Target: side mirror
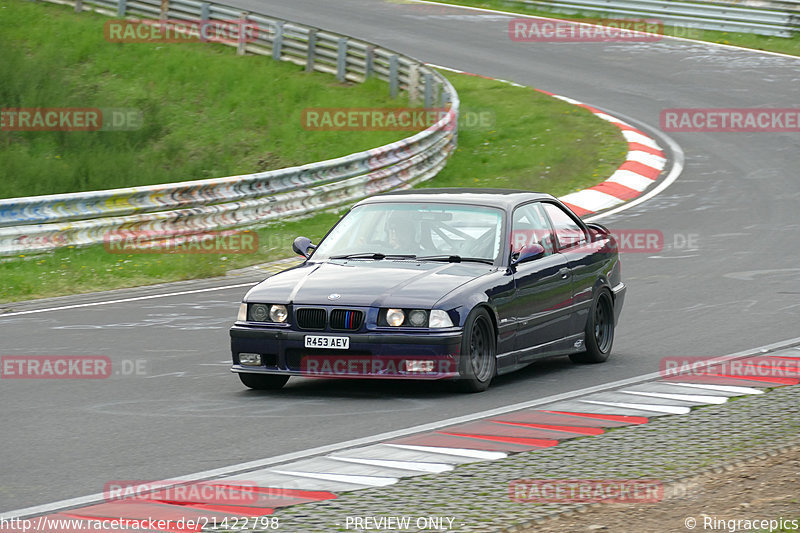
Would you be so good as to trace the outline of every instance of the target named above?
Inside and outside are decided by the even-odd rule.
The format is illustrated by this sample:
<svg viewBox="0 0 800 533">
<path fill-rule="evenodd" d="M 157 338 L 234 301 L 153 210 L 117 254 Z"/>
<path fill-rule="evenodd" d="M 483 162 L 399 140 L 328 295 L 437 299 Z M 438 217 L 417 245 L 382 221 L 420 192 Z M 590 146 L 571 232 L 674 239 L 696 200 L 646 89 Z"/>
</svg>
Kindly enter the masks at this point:
<svg viewBox="0 0 800 533">
<path fill-rule="evenodd" d="M 292 249 L 296 254 L 301 255 L 307 259 L 310 255 L 312 250 L 316 248 L 309 238 L 301 236 L 295 238 L 292 245 Z"/>
<path fill-rule="evenodd" d="M 545 255 L 545 248 L 540 244 L 534 243 L 527 246 L 520 251 L 512 254 L 510 266 L 514 266 L 521 263 L 530 261 L 541 258 Z"/>
</svg>

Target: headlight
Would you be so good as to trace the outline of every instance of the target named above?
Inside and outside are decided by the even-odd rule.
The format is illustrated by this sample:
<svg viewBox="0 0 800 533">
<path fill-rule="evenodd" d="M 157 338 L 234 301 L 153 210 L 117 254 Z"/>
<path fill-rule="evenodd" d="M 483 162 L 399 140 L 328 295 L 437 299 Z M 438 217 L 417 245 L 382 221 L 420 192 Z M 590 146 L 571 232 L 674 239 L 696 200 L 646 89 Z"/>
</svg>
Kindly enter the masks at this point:
<svg viewBox="0 0 800 533">
<path fill-rule="evenodd" d="M 282 323 L 286 321 L 288 316 L 288 312 L 285 305 L 272 305 L 270 309 L 269 316 L 273 322 Z"/>
<path fill-rule="evenodd" d="M 439 328 L 452 327 L 453 324 L 447 312 L 442 310 L 408 309 L 389 308 L 381 311 L 379 325 L 386 325 L 394 327 L 401 326 L 419 328 Z"/>
<path fill-rule="evenodd" d="M 267 322 L 269 315 L 269 306 L 262 304 L 251 304 L 249 310 L 249 320 L 256 322 Z"/>
<path fill-rule="evenodd" d="M 286 323 L 288 316 L 288 311 L 286 305 L 278 304 L 249 304 L 248 310 L 244 311 L 247 320 L 254 322 Z M 243 312 L 240 307 L 239 317 L 241 319 Z"/>
<path fill-rule="evenodd" d="M 428 316 L 426 311 L 422 310 L 413 310 L 409 312 L 408 320 L 410 325 L 416 327 L 423 327 L 427 325 L 428 320 Z"/>
<path fill-rule="evenodd" d="M 240 305 L 237 317 L 237 321 L 246 321 L 247 319 L 247 304 L 243 302 Z"/>
<path fill-rule="evenodd" d="M 387 309 L 386 319 L 387 323 L 391 326 L 398 326 L 402 325 L 405 319 L 405 312 L 401 309 Z"/>
<path fill-rule="evenodd" d="M 449 316 L 447 312 L 443 310 L 433 310 L 430 312 L 429 327 L 432 328 L 439 328 L 452 327 L 453 325 L 452 321 Z"/>
</svg>

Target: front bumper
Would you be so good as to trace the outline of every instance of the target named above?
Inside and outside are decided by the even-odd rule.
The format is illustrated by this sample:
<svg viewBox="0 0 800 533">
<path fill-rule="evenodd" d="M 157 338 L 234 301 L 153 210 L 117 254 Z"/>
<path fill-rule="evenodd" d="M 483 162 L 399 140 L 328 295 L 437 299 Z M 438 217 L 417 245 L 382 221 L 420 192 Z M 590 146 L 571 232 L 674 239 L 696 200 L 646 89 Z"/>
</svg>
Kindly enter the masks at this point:
<svg viewBox="0 0 800 533">
<path fill-rule="evenodd" d="M 233 365 L 230 371 L 238 373 L 274 374 L 313 377 L 406 379 L 441 379 L 458 378 L 458 358 L 460 353 L 462 330 L 455 328 L 442 332 L 421 331 L 407 332 L 383 332 L 376 331 L 352 333 L 310 332 L 235 324 L 230 331 Z M 349 350 L 305 348 L 304 341 L 306 335 L 322 335 L 349 338 Z M 242 365 L 239 361 L 239 353 L 260 353 L 262 362 L 260 366 Z M 406 361 L 424 361 L 433 367 L 431 371 L 408 371 Z"/>
</svg>

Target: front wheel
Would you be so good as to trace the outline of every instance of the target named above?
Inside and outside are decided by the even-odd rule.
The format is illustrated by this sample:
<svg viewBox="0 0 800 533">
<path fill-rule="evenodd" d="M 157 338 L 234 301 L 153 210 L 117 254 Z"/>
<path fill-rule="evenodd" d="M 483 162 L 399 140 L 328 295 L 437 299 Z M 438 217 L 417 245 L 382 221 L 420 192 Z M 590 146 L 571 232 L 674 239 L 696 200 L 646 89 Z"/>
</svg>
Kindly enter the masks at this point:
<svg viewBox="0 0 800 533">
<path fill-rule="evenodd" d="M 461 379 L 459 381 L 460 388 L 466 392 L 482 392 L 488 388 L 496 372 L 496 338 L 493 326 L 488 313 L 484 308 L 478 308 L 471 313 L 466 322 L 461 347 L 461 355 L 459 359 Z"/>
<path fill-rule="evenodd" d="M 237 373 L 242 383 L 248 388 L 258 390 L 276 390 L 282 388 L 291 376 L 285 375 L 261 374 Z"/>
<path fill-rule="evenodd" d="M 613 343 L 615 325 L 613 304 L 611 296 L 607 289 L 603 289 L 599 292 L 590 309 L 585 329 L 585 337 L 586 351 L 569 355 L 573 363 L 598 363 L 606 361 L 610 355 Z"/>
</svg>

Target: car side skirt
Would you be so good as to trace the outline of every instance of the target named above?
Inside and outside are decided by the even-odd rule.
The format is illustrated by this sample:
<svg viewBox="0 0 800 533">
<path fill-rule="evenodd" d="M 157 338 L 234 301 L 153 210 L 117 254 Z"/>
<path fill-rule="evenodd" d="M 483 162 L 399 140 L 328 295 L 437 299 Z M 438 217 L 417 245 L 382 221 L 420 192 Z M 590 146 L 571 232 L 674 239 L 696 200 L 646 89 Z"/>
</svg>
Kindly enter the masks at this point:
<svg viewBox="0 0 800 533">
<path fill-rule="evenodd" d="M 498 355 L 498 375 L 506 374 L 525 367 L 538 360 L 549 358 L 555 356 L 567 355 L 580 352 L 584 350 L 585 334 L 582 332 L 550 342 Z M 520 362 L 523 357 L 525 360 Z"/>
</svg>

